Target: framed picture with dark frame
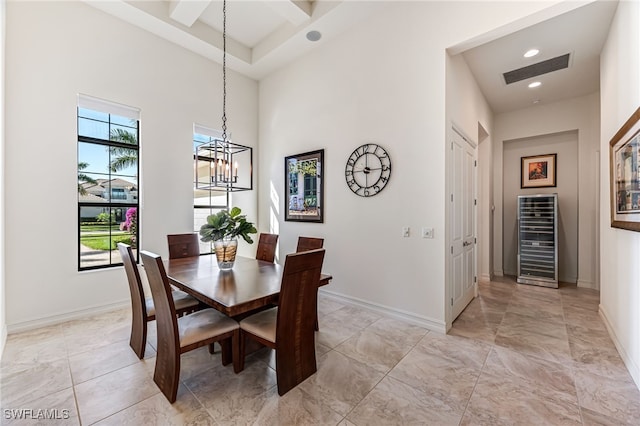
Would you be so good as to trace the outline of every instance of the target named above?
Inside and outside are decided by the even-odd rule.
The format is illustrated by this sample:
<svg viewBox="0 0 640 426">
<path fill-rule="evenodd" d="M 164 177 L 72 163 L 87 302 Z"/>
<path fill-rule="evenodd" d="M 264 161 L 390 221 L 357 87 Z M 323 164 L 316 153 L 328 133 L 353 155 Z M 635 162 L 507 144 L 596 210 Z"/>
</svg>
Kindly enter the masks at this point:
<svg viewBox="0 0 640 426">
<path fill-rule="evenodd" d="M 640 232 L 640 108 L 638 108 L 613 137 L 610 142 L 610 188 L 611 222 L 612 227 Z"/>
<path fill-rule="evenodd" d="M 552 187 L 556 187 L 556 165 L 557 153 L 549 154 L 525 157 L 521 157 L 521 188 L 531 188 Z"/>
<path fill-rule="evenodd" d="M 316 222 L 322 223 L 324 219 L 323 177 L 324 173 L 324 149 L 285 157 L 284 169 L 285 183 L 284 193 L 285 197 L 284 207 L 285 215 L 285 221 Z"/>
</svg>

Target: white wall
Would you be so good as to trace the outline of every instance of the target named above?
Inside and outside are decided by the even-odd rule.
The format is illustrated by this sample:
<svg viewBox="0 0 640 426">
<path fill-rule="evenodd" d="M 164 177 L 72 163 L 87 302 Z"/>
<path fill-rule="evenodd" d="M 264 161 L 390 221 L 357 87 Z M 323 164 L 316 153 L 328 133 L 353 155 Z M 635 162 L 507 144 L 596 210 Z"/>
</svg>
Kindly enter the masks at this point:
<svg viewBox="0 0 640 426">
<path fill-rule="evenodd" d="M 470 41 L 495 37 L 576 7 L 557 1 L 494 2 L 437 2 L 390 2 L 386 10 L 332 41 L 270 76 L 260 85 L 260 148 L 256 159 L 256 190 L 233 197 L 251 219 L 258 215 L 260 230 L 275 229 L 281 234 L 280 253 L 292 252 L 298 234 L 325 236 L 328 253 L 325 267 L 336 277 L 329 290 L 373 306 L 403 314 L 435 329 L 445 329 L 445 143 L 450 121 L 473 122 L 469 135 L 476 135 L 478 116 L 469 121 L 464 113 L 445 105 L 446 48 Z M 78 2 L 10 2 L 7 6 L 7 105 L 7 175 L 20 184 L 7 189 L 7 245 L 13 248 L 6 258 L 7 323 L 13 328 L 129 300 L 122 270 L 76 273 L 76 191 L 48 191 L 44 183 L 54 181 L 62 188 L 75 188 L 75 116 L 66 112 L 74 109 L 77 91 L 142 108 L 143 246 L 166 254 L 165 233 L 191 231 L 191 122 L 216 128 L 220 115 L 220 67 Z M 305 224 L 282 221 L 283 159 L 285 155 L 326 147 L 326 224 Z M 369 199 L 358 198 L 347 189 L 343 173 L 346 157 L 356 146 L 373 140 L 388 147 L 394 162 L 391 182 L 379 196 Z M 256 146 L 258 100 L 255 83 L 230 72 L 228 108 L 229 124 L 235 140 Z M 428 241 L 417 237 L 420 226 L 434 226 L 436 238 Z M 401 226 L 412 226 L 412 236 L 406 240 L 400 237 Z"/>
<path fill-rule="evenodd" d="M 600 112 L 598 92 L 590 95 L 545 105 L 541 105 L 496 115 L 494 119 L 494 162 L 495 166 L 494 185 L 494 198 L 496 202 L 496 210 L 494 216 L 494 270 L 498 276 L 503 273 L 503 232 L 502 221 L 505 213 L 503 205 L 503 168 L 505 164 L 503 157 L 503 145 L 504 141 L 578 130 L 578 212 L 578 271 L 577 284 L 582 287 L 598 288 L 598 280 L 596 274 L 597 247 L 596 242 L 597 224 L 596 219 L 597 197 L 597 174 L 592 172 L 598 168 L 597 164 L 599 156 L 599 126 Z"/>
<path fill-rule="evenodd" d="M 124 271 L 120 268 L 78 273 L 77 268 L 77 182 L 76 95 L 82 93 L 141 108 L 141 247 L 167 256 L 166 234 L 193 231 L 192 136 L 194 122 L 213 128 L 221 127 L 221 66 L 79 2 L 47 2 L 7 2 L 6 95 L 6 173 L 12 183 L 6 187 L 6 247 L 6 272 L 7 324 L 11 330 L 120 303 L 128 303 L 129 297 Z M 227 118 L 234 140 L 250 146 L 257 146 L 257 82 L 228 71 Z M 257 219 L 257 190 L 237 196 L 236 202 L 252 221 Z"/>
<path fill-rule="evenodd" d="M 477 220 L 475 232 L 477 239 L 476 249 L 477 265 L 477 273 L 480 280 L 489 281 L 491 272 L 490 264 L 491 222 L 493 199 L 491 180 L 492 174 L 492 158 L 491 153 L 493 146 L 491 136 L 493 125 L 493 114 L 467 64 L 462 54 L 447 56 L 446 92 L 447 112 L 447 123 L 454 123 L 458 129 L 463 131 L 469 139 L 477 145 L 476 199 L 478 203 L 476 208 Z M 449 181 L 452 182 L 452 176 L 449 175 Z M 447 265 L 449 272 L 451 265 Z M 448 209 L 446 215 L 449 215 Z M 447 192 L 451 191 L 450 187 Z"/>
<path fill-rule="evenodd" d="M 492 137 L 484 127 L 480 127 L 478 132 L 479 136 L 478 161 L 479 166 L 478 173 L 478 215 L 477 219 L 478 223 L 478 281 L 487 283 L 494 278 L 493 267 L 493 238 L 494 216 L 494 206 L 495 204 L 493 192 L 493 142 Z"/>
<path fill-rule="evenodd" d="M 611 228 L 610 205 L 609 142 L 617 131 L 640 105 L 640 22 L 640 3 L 636 1 L 620 1 L 608 38 L 601 54 L 601 98 L 602 110 L 601 143 L 602 160 L 600 169 L 601 197 L 600 201 L 601 221 L 601 298 L 600 311 L 603 316 L 615 343 L 637 385 L 640 386 L 640 264 L 640 233 Z"/>
<path fill-rule="evenodd" d="M 446 133 L 450 125 L 445 114 L 445 90 L 446 48 L 545 8 L 550 4 L 542 2 L 502 3 L 413 2 L 390 2 L 385 9 L 337 39 L 328 41 L 304 57 L 274 73 L 260 82 L 260 180 L 272 184 L 272 192 L 261 191 L 259 197 L 260 227 L 278 226 L 280 235 L 280 255 L 293 251 L 298 234 L 324 236 L 327 250 L 324 269 L 335 277 L 326 290 L 351 300 L 408 317 L 431 328 L 444 331 L 446 327 L 445 296 L 445 160 Z M 311 224 L 283 221 L 283 158 L 288 155 L 325 147 L 325 224 Z M 344 175 L 345 163 L 352 150 L 366 142 L 380 143 L 388 150 L 392 160 L 391 181 L 380 194 L 370 198 L 357 197 L 347 188 Z M 419 229 L 425 225 L 435 229 L 435 239 L 421 239 Z M 462 123 L 471 137 L 477 134 L 476 118 Z M 402 238 L 402 226 L 409 226 L 412 231 L 410 238 Z"/>
<path fill-rule="evenodd" d="M 517 219 L 517 196 L 522 195 L 545 194 L 558 193 L 558 277 L 561 282 L 576 283 L 578 270 L 578 225 L 579 221 L 578 200 L 578 135 L 576 130 L 566 132 L 508 141 L 504 142 L 503 165 L 503 242 L 504 272 L 508 275 L 517 275 L 517 254 L 518 250 Z M 544 188 L 521 188 L 521 157 L 557 153 L 556 163 L 557 167 L 556 180 L 557 186 Z"/>
<path fill-rule="evenodd" d="M 5 217 L 5 174 L 4 170 L 5 152 L 5 57 L 6 36 L 5 32 L 6 20 L 6 1 L 0 2 L 0 360 L 2 356 L 7 334 L 6 319 L 5 284 Z"/>
</svg>

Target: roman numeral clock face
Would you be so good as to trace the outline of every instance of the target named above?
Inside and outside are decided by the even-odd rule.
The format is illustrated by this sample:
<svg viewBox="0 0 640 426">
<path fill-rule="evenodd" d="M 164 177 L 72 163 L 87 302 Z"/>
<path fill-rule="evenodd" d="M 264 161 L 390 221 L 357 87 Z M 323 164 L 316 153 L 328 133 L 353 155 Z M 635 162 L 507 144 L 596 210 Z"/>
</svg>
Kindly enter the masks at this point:
<svg viewBox="0 0 640 426">
<path fill-rule="evenodd" d="M 364 144 L 353 151 L 347 161 L 345 169 L 345 176 L 347 184 L 352 191 L 359 196 L 366 197 L 374 196 L 381 191 L 389 181 L 391 170 L 391 161 L 389 156 L 385 150 L 380 146 L 376 144 Z"/>
</svg>

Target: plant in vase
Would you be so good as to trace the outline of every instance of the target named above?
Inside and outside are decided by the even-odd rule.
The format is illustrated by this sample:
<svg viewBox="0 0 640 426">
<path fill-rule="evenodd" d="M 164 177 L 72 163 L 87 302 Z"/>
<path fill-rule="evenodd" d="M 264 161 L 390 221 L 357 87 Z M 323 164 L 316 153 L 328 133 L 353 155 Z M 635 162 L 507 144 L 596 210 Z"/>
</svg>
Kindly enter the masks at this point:
<svg viewBox="0 0 640 426">
<path fill-rule="evenodd" d="M 213 241 L 214 249 L 220 269 L 229 269 L 233 267 L 237 250 L 238 235 L 251 245 L 253 241 L 249 234 L 256 234 L 257 230 L 252 222 L 246 221 L 246 216 L 241 214 L 241 208 L 235 207 L 229 211 L 223 210 L 207 217 L 207 223 L 201 226 L 199 234 L 202 242 L 209 242 Z"/>
</svg>

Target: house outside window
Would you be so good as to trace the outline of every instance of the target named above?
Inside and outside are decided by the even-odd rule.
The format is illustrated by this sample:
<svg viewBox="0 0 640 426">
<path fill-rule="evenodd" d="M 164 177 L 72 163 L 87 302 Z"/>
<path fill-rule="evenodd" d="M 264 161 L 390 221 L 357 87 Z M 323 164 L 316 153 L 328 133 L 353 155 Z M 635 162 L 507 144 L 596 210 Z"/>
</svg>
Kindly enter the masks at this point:
<svg viewBox="0 0 640 426">
<path fill-rule="evenodd" d="M 105 268 L 123 264 L 116 246 L 118 242 L 123 242 L 131 245 L 137 258 L 139 237 L 139 207 L 138 203 L 139 185 L 139 113 L 138 109 L 79 94 L 77 111 L 78 193 L 78 270 L 84 270 Z"/>
</svg>

